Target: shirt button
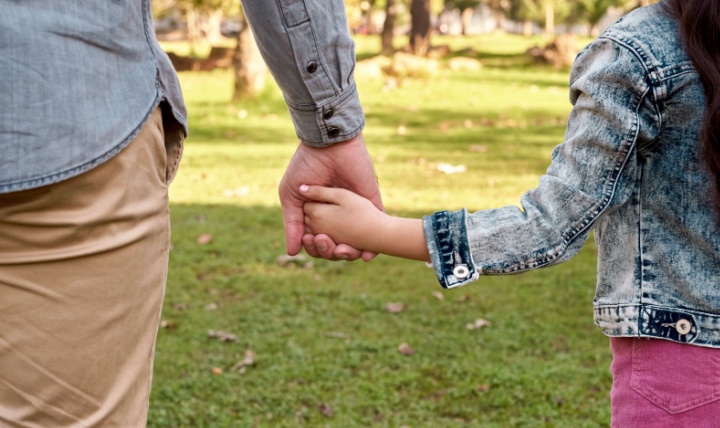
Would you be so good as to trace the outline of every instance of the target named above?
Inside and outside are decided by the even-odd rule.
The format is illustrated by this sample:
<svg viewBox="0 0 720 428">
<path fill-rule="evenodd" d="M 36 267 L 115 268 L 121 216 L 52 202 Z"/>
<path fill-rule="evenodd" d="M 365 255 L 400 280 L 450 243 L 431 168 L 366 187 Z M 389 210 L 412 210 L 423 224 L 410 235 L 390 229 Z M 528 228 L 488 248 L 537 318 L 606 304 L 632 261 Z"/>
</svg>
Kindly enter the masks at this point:
<svg viewBox="0 0 720 428">
<path fill-rule="evenodd" d="M 324 120 L 328 120 L 332 118 L 334 114 L 334 110 L 332 108 L 327 110 L 323 113 L 323 118 Z"/>
<path fill-rule="evenodd" d="M 339 136 L 340 132 L 340 128 L 339 128 L 335 126 L 328 127 L 327 134 L 329 138 L 335 138 Z"/>
<path fill-rule="evenodd" d="M 317 69 L 317 64 L 313 61 L 309 61 L 306 67 L 307 72 L 312 73 L 310 74 L 314 73 Z"/>
<path fill-rule="evenodd" d="M 681 319 L 676 322 L 676 323 L 675 327 L 677 332 L 681 335 L 685 335 L 689 333 L 690 333 L 692 327 L 692 323 L 689 321 L 685 319 Z"/>
<path fill-rule="evenodd" d="M 461 279 L 467 278 L 469 276 L 470 272 L 467 266 L 465 265 L 456 265 L 453 270 L 453 274 L 456 278 Z"/>
</svg>

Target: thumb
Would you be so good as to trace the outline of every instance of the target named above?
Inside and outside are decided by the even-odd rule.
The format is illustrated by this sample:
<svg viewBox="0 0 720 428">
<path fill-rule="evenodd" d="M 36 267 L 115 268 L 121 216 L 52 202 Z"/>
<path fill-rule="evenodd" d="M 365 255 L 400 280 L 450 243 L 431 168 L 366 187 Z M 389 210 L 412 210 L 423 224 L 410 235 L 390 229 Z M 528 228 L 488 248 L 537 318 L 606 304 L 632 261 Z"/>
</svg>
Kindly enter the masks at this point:
<svg viewBox="0 0 720 428">
<path fill-rule="evenodd" d="M 307 199 L 318 202 L 322 202 L 332 204 L 339 204 L 343 194 L 344 190 L 340 189 L 322 186 L 317 186 L 301 185 L 299 189 L 301 194 L 303 194 Z"/>
</svg>

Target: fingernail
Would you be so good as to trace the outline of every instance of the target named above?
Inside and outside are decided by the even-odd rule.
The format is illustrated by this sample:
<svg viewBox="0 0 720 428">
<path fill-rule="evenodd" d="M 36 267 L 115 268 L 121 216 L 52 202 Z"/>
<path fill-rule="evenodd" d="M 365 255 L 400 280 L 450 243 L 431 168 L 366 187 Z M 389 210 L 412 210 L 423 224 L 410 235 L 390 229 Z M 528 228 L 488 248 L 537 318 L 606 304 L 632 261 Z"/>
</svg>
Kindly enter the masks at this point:
<svg viewBox="0 0 720 428">
<path fill-rule="evenodd" d="M 302 185 L 301 185 L 299 189 L 300 189 L 301 192 L 307 192 L 309 190 L 309 186 L 304 184 Z"/>
<path fill-rule="evenodd" d="M 322 243 L 318 244 L 318 246 L 322 252 L 323 252 L 327 251 L 327 247 L 328 248 L 326 244 Z"/>
</svg>

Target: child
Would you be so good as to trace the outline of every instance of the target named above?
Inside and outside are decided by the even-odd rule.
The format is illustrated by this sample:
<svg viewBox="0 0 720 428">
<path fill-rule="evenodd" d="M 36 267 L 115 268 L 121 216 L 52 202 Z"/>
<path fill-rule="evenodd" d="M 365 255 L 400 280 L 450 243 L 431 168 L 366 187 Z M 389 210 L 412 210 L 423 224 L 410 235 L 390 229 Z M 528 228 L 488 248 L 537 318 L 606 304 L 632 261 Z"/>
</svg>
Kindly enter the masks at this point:
<svg viewBox="0 0 720 428">
<path fill-rule="evenodd" d="M 720 423 L 720 220 L 718 179 L 720 167 L 720 60 L 720 3 L 715 0 L 668 0 L 628 14 L 580 53 L 571 73 L 570 97 L 573 105 L 564 142 L 554 150 L 551 164 L 537 187 L 522 196 L 522 210 L 511 206 L 473 213 L 441 211 L 421 220 L 391 217 L 376 209 L 371 202 L 346 190 L 315 186 L 301 186 L 300 191 L 313 201 L 305 204 L 305 224 L 311 234 L 327 234 L 337 243 L 395 256 L 431 262 L 444 288 L 461 286 L 483 275 L 516 273 L 560 263 L 576 255 L 594 228 L 598 249 L 598 279 L 594 312 L 595 322 L 610 339 L 613 355 L 612 424 L 618 427 L 719 427 Z"/>
</svg>

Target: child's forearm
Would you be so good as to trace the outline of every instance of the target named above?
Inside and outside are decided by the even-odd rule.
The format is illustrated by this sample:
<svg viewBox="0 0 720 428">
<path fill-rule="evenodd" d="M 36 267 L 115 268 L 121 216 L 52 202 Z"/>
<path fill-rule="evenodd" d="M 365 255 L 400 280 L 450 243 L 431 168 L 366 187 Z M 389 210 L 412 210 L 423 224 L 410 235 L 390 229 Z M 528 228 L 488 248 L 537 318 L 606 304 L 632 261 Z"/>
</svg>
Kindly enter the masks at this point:
<svg viewBox="0 0 720 428">
<path fill-rule="evenodd" d="M 387 215 L 383 220 L 381 225 L 376 232 L 371 232 L 368 239 L 369 248 L 363 248 L 366 250 L 388 255 L 404 258 L 429 262 L 430 258 L 426 243 L 422 220 L 418 219 L 395 217 Z"/>
</svg>

